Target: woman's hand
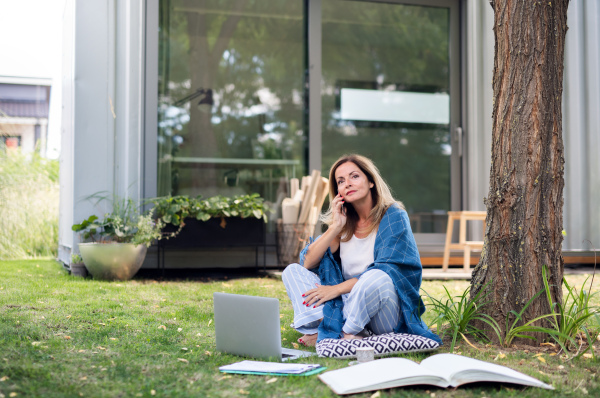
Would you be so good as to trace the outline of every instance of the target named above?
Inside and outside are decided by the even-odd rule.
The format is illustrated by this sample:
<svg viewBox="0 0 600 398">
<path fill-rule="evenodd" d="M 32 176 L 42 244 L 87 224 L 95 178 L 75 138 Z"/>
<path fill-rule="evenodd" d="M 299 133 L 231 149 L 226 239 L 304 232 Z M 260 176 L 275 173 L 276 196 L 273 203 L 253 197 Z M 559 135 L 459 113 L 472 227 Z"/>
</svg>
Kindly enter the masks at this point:
<svg viewBox="0 0 600 398">
<path fill-rule="evenodd" d="M 346 210 L 344 207 L 344 200 L 340 193 L 332 200 L 333 217 L 333 221 L 332 225 L 339 234 L 347 222 Z"/>
<path fill-rule="evenodd" d="M 303 303 L 307 306 L 315 308 L 320 305 L 341 295 L 340 289 L 337 287 L 340 285 L 328 286 L 319 285 L 314 289 L 308 290 L 302 295 L 305 299 Z"/>
</svg>

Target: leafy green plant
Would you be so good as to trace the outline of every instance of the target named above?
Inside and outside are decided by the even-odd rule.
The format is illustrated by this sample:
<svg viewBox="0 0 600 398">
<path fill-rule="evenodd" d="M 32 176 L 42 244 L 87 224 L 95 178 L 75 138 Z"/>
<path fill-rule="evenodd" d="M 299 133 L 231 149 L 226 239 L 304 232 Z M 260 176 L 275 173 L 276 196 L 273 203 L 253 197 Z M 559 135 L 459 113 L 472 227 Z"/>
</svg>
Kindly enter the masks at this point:
<svg viewBox="0 0 600 398">
<path fill-rule="evenodd" d="M 162 236 L 161 232 L 163 225 L 160 221 L 156 222 L 153 217 L 152 210 L 148 213 L 140 216 L 137 223 L 137 229 L 132 239 L 132 243 L 137 244 L 144 244 L 149 247 L 151 243 L 156 240 L 160 240 Z"/>
<path fill-rule="evenodd" d="M 99 218 L 95 215 L 91 215 L 88 219 L 84 219 L 80 224 L 74 224 L 71 229 L 76 232 L 80 232 L 84 241 L 90 240 L 95 241 L 97 233 L 101 230 L 103 222 L 96 222 Z"/>
<path fill-rule="evenodd" d="M 83 262 L 81 255 L 77 254 L 72 254 L 71 257 L 71 264 L 79 264 Z"/>
<path fill-rule="evenodd" d="M 545 292 L 545 289 L 542 289 L 533 296 L 524 306 L 519 313 L 513 310 L 506 316 L 506 326 L 504 338 L 501 343 L 503 346 L 507 347 L 511 345 L 515 338 L 522 338 L 535 340 L 535 337 L 525 333 L 540 333 L 548 335 L 557 341 L 566 352 L 566 348 L 562 342 L 571 338 L 563 332 L 553 327 L 550 328 L 537 325 L 535 323 L 544 319 L 551 318 L 556 318 L 557 314 L 553 312 L 539 316 L 521 325 L 517 325 L 522 319 L 524 314 L 527 309 L 541 294 Z M 544 283 L 547 285 L 546 267 L 544 265 L 543 274 Z M 513 316 L 512 323 L 510 317 Z"/>
<path fill-rule="evenodd" d="M 141 244 L 148 246 L 154 241 L 162 237 L 161 232 L 164 223 L 160 220 L 154 220 L 153 213 L 153 209 L 145 214 L 140 214 L 138 208 L 132 199 L 114 198 L 112 201 L 112 211 L 104 215 L 104 217 L 101 221 L 96 215 L 92 215 L 78 224 L 72 225 L 72 230 L 81 234 L 84 241 L 90 240 L 94 242 L 109 242 Z M 101 196 L 96 194 L 89 197 L 98 199 L 98 202 L 108 200 L 106 196 Z"/>
<path fill-rule="evenodd" d="M 231 198 L 219 195 L 205 200 L 201 200 L 197 209 L 196 218 L 205 221 L 211 218 L 236 217 L 247 218 L 254 217 L 258 219 L 263 219 L 266 223 L 268 219 L 267 215 L 268 207 L 264 202 L 264 199 L 257 194 L 235 196 Z"/>
<path fill-rule="evenodd" d="M 586 278 L 582 287 L 579 291 L 568 284 L 567 280 L 563 278 L 563 284 L 567 290 L 567 294 L 562 303 L 554 303 L 551 301 L 550 288 L 546 276 L 546 269 L 543 270 L 545 289 L 548 301 L 553 311 L 553 316 L 551 320 L 552 327 L 562 335 L 552 336 L 559 343 L 568 347 L 573 344 L 576 337 L 581 333 L 588 333 L 586 324 L 597 312 L 596 308 L 590 304 L 590 300 L 597 292 L 590 294 L 591 290 L 586 292 L 585 285 L 590 277 Z"/>
<path fill-rule="evenodd" d="M 579 348 L 577 357 L 582 355 L 590 349 L 600 333 L 600 313 L 597 306 L 591 305 L 591 300 L 599 292 L 592 292 L 593 283 L 596 267 L 596 261 L 587 293 L 586 290 L 586 284 L 590 276 L 585 279 L 579 291 L 574 287 L 571 287 L 566 279 L 563 276 L 563 284 L 567 290 L 567 294 L 562 303 L 553 303 L 551 298 L 550 289 L 546 274 L 546 267 L 543 268 L 543 278 L 547 299 L 552 309 L 555 313 L 551 322 L 553 328 L 564 335 L 552 336 L 561 346 L 566 346 L 571 349 L 575 342 L 575 338 L 585 335 L 588 342 L 588 346 L 582 353 Z M 595 356 L 594 350 L 591 354 Z"/>
<path fill-rule="evenodd" d="M 185 218 L 190 216 L 194 211 L 192 208 L 196 206 L 200 198 L 190 198 L 184 195 L 180 195 L 178 196 L 169 196 L 159 197 L 148 200 L 148 202 L 154 204 L 154 213 L 156 218 L 159 219 L 166 224 L 182 225 Z"/>
<path fill-rule="evenodd" d="M 425 292 L 433 306 L 433 311 L 437 314 L 432 323 L 437 325 L 437 329 L 442 338 L 448 330 L 452 334 L 452 339 L 450 350 L 453 350 L 459 335 L 470 345 L 466 335 L 471 335 L 477 338 L 483 339 L 487 339 L 483 330 L 479 329 L 472 324 L 476 321 L 483 322 L 491 327 L 494 332 L 498 335 L 498 339 L 501 340 L 499 327 L 493 318 L 486 314 L 481 313 L 480 308 L 487 304 L 485 300 L 486 295 L 482 295 L 485 289 L 481 289 L 473 298 L 469 298 L 470 286 L 460 295 L 453 297 L 444 285 L 445 297 L 440 299 L 433 297 Z M 444 325 L 447 327 L 443 330 Z"/>
<path fill-rule="evenodd" d="M 154 204 L 155 216 L 156 218 L 166 224 L 172 224 L 182 227 L 184 223 L 184 219 L 188 217 L 204 221 L 214 218 L 236 217 L 247 218 L 254 217 L 258 219 L 268 220 L 267 214 L 269 210 L 268 206 L 264 203 L 264 199 L 257 194 L 228 197 L 219 195 L 205 199 L 200 196 L 194 198 L 190 198 L 186 196 L 167 196 L 150 199 L 148 202 Z"/>
<path fill-rule="evenodd" d="M 594 358 L 597 358 L 596 354 L 592 347 L 595 341 L 599 339 L 600 335 L 600 312 L 596 311 L 589 319 L 584 330 L 586 337 L 587 337 L 588 345 L 587 349 L 580 354 L 582 355 L 589 350 L 590 350 Z"/>
</svg>

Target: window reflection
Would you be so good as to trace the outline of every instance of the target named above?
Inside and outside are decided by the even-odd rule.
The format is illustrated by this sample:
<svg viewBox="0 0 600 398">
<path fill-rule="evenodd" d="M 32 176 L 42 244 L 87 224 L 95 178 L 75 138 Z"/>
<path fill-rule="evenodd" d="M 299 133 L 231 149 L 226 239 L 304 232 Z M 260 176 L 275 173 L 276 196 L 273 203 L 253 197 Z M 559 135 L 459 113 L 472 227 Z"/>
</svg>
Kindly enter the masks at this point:
<svg viewBox="0 0 600 398">
<path fill-rule="evenodd" d="M 181 194 L 210 196 L 218 194 L 229 195 L 257 193 L 271 201 L 276 201 L 280 179 L 302 175 L 305 171 L 304 162 L 305 146 L 303 88 L 303 3 L 298 1 L 266 0 L 217 0 L 209 1 L 161 0 L 160 5 L 158 175 L 158 195 Z"/>
<path fill-rule="evenodd" d="M 342 154 L 356 152 L 372 158 L 393 190 L 396 197 L 404 203 L 411 218 L 414 232 L 445 232 L 445 214 L 450 208 L 450 165 L 451 147 L 449 127 L 449 8 L 333 0 L 323 1 L 322 30 L 322 55 L 323 87 L 322 92 L 323 172 Z M 386 100 L 401 102 L 408 99 L 422 103 L 412 103 L 401 109 L 384 109 Z M 349 104 L 342 105 L 343 94 L 355 94 L 362 92 L 367 94 L 352 97 Z M 436 107 L 436 113 L 432 115 L 424 107 Z M 417 107 L 410 111 L 409 106 Z"/>
</svg>

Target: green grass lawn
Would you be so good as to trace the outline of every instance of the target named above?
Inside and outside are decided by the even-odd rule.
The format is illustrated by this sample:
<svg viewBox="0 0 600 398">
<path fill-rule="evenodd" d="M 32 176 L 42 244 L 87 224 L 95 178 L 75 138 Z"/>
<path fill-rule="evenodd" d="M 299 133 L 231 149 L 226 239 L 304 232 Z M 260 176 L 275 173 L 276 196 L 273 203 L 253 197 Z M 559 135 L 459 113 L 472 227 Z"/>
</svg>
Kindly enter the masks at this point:
<svg viewBox="0 0 600 398">
<path fill-rule="evenodd" d="M 125 282 L 103 282 L 69 276 L 54 260 L 0 261 L 0 397 L 58 396 L 119 397 L 181 396 L 216 397 L 331 397 L 336 395 L 316 377 L 280 377 L 225 375 L 218 372 L 219 366 L 239 361 L 239 357 L 215 352 L 212 294 L 217 291 L 273 297 L 280 299 L 283 345 L 291 348 L 300 334 L 289 327 L 293 312 L 281 281 L 268 278 L 243 278 L 227 280 L 161 281 L 142 279 Z M 457 389 L 411 388 L 384 390 L 379 393 L 381 397 L 433 396 L 438 397 L 477 397 L 514 396 L 525 397 L 600 396 L 599 360 L 590 358 L 567 360 L 556 355 L 549 345 L 529 350 L 478 345 L 479 351 L 461 341 L 455 352 L 509 366 L 555 386 L 556 391 L 511 386 L 483 385 L 464 386 Z M 312 357 L 303 362 L 322 364 L 330 369 L 345 367 L 349 361 Z M 443 296 L 442 283 L 425 281 L 422 287 L 432 295 Z M 459 295 L 469 284 L 465 281 L 449 281 L 445 287 Z M 579 288 L 584 280 L 584 276 L 568 276 L 569 282 Z M 421 361 L 427 354 L 406 355 L 414 361 Z M 371 397 L 374 393 L 366 393 L 356 397 Z M 448 352 L 448 343 L 438 352 Z M 600 355 L 600 341 L 595 348 Z"/>
</svg>

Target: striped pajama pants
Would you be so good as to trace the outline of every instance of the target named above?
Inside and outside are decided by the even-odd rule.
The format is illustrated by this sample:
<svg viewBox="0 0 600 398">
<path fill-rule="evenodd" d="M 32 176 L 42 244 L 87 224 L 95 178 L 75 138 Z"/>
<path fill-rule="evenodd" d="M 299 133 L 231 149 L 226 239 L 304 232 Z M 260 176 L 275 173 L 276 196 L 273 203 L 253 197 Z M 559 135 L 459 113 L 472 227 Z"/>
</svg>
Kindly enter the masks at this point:
<svg viewBox="0 0 600 398">
<path fill-rule="evenodd" d="M 384 272 L 380 270 L 370 270 L 362 274 L 350 293 L 342 295 L 344 306 L 343 312 L 345 320 L 343 331 L 349 334 L 359 334 L 366 327 L 377 335 L 392 332 L 399 320 L 399 300 L 391 278 Z M 292 303 L 294 311 L 294 328 L 302 334 L 312 334 L 317 333 L 318 327 L 323 315 L 322 305 L 316 308 L 305 306 L 302 294 L 320 284 L 319 276 L 298 264 L 290 264 L 283 272 L 282 278 L 288 295 Z"/>
</svg>

